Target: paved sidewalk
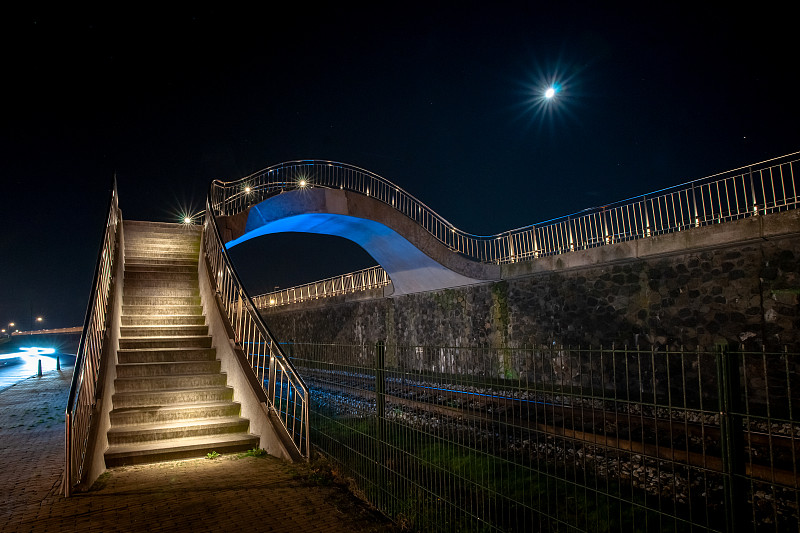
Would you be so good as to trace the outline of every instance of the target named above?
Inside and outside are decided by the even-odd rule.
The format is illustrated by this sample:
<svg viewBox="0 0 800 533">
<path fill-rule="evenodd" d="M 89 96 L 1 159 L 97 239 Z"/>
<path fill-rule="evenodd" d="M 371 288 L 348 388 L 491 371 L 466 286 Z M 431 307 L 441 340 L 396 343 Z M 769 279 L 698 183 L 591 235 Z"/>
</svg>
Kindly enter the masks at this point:
<svg viewBox="0 0 800 533">
<path fill-rule="evenodd" d="M 319 486 L 308 481 L 307 469 L 272 458 L 225 456 L 213 460 L 197 459 L 113 469 L 105 474 L 90 491 L 65 499 L 62 490 L 64 431 L 63 420 L 71 372 L 49 372 L 42 378 L 30 378 L 0 392 L 0 532 L 117 531 L 220 531 L 243 533 L 252 531 L 301 533 L 310 532 L 393 532 L 397 529 L 383 517 L 367 507 L 342 488 L 335 485 Z"/>
</svg>

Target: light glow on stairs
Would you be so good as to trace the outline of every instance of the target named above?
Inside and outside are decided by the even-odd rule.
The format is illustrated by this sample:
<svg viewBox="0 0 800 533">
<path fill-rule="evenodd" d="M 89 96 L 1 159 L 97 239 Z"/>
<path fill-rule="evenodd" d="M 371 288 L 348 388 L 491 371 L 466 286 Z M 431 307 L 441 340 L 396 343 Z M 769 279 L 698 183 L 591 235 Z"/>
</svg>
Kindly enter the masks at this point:
<svg viewBox="0 0 800 533">
<path fill-rule="evenodd" d="M 206 456 L 209 452 L 227 453 L 257 448 L 260 438 L 249 433 L 249 421 L 240 416 L 240 405 L 233 401 L 233 390 L 227 385 L 209 335 L 200 300 L 198 280 L 198 260 L 200 245 L 200 226 L 125 221 L 124 225 L 125 247 L 125 271 L 123 283 L 123 302 L 120 337 L 108 438 L 109 446 L 105 453 L 106 467 Z"/>
</svg>

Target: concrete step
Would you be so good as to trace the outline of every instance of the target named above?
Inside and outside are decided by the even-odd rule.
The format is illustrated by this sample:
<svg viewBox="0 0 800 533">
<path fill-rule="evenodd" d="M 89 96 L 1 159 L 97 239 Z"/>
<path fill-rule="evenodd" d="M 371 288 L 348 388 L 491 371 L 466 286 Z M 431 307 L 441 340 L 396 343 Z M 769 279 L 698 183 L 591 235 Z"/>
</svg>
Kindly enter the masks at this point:
<svg viewBox="0 0 800 533">
<path fill-rule="evenodd" d="M 188 306 L 186 305 L 201 306 L 200 296 L 140 296 L 128 296 L 123 293 L 123 306 L 166 306 Z"/>
<path fill-rule="evenodd" d="M 160 441 L 156 443 L 136 444 L 109 447 L 105 454 L 105 461 L 107 467 L 148 463 L 205 456 L 213 451 L 223 454 L 246 451 L 258 446 L 259 438 L 253 435 L 237 433 L 238 434 L 218 435 Z"/>
<path fill-rule="evenodd" d="M 199 250 L 183 249 L 183 247 L 174 246 L 169 248 L 135 247 L 126 247 L 125 252 L 125 258 L 131 260 L 138 257 L 150 259 L 155 258 L 191 259 L 194 259 L 198 256 Z"/>
<path fill-rule="evenodd" d="M 198 289 L 198 280 L 196 274 L 179 274 L 169 278 L 157 277 L 155 275 L 136 277 L 125 277 L 124 282 L 124 287 L 125 291 L 133 290 L 165 288 L 169 287 L 186 289 L 190 288 L 196 290 Z"/>
<path fill-rule="evenodd" d="M 191 259 L 168 258 L 152 257 L 141 257 L 137 256 L 127 257 L 126 255 L 125 265 L 125 269 L 129 270 L 129 262 L 133 265 L 146 265 L 152 267 L 163 267 L 167 268 L 172 267 L 186 267 L 193 266 L 196 271 L 199 257 L 195 257 Z"/>
<path fill-rule="evenodd" d="M 216 352 L 215 348 L 204 348 L 191 347 L 187 348 L 158 348 L 136 349 L 121 349 L 117 351 L 118 361 L 119 364 L 152 363 L 163 362 L 202 361 L 216 360 Z"/>
<path fill-rule="evenodd" d="M 150 262 L 142 263 L 135 263 L 130 261 L 126 261 L 125 266 L 125 277 L 142 276 L 150 275 L 155 273 L 166 274 L 184 274 L 193 273 L 197 275 L 198 268 L 196 263 L 188 263 L 180 265 L 161 265 Z"/>
<path fill-rule="evenodd" d="M 119 350 L 126 350 L 156 348 L 211 348 L 212 337 L 207 335 L 188 335 L 186 336 L 160 337 L 132 337 L 119 339 Z"/>
<path fill-rule="evenodd" d="M 198 278 L 197 267 L 183 272 L 176 272 L 169 269 L 126 270 L 124 275 L 125 283 L 145 281 L 192 281 L 197 282 Z"/>
<path fill-rule="evenodd" d="M 209 402 L 217 402 L 225 400 L 232 401 L 233 397 L 233 389 L 226 386 L 210 386 L 208 387 L 199 387 L 188 389 L 177 389 L 153 391 L 136 391 L 116 393 L 112 396 L 112 404 L 115 410 L 131 407 L 154 407 L 180 403 Z"/>
<path fill-rule="evenodd" d="M 221 371 L 221 365 L 219 360 L 202 360 L 200 361 L 175 361 L 117 364 L 117 378 L 151 377 L 158 376 L 182 375 L 197 374 L 219 374 Z"/>
<path fill-rule="evenodd" d="M 199 289 L 196 281 L 193 287 L 185 287 L 175 286 L 174 282 L 167 282 L 163 287 L 130 287 L 125 284 L 123 294 L 126 297 L 199 297 Z"/>
<path fill-rule="evenodd" d="M 224 387 L 227 383 L 225 374 L 218 372 L 214 374 L 198 374 L 174 375 L 119 377 L 114 380 L 115 394 L 120 394 L 132 392 L 157 392 L 178 390 L 201 389 L 212 387 Z"/>
<path fill-rule="evenodd" d="M 110 419 L 112 427 L 121 427 L 142 424 L 153 424 L 205 418 L 239 417 L 241 407 L 239 403 L 227 401 L 219 402 L 197 402 L 190 404 L 175 404 L 162 406 L 115 409 L 110 412 Z"/>
<path fill-rule="evenodd" d="M 191 232 L 181 232 L 137 230 L 131 231 L 126 229 L 125 242 L 136 242 L 151 241 L 178 240 L 188 242 L 199 242 L 200 238 L 200 234 Z"/>
<path fill-rule="evenodd" d="M 189 247 L 193 246 L 199 248 L 200 244 L 200 236 L 191 234 L 166 233 L 152 232 L 134 232 L 129 235 L 126 235 L 125 244 L 126 247 L 131 245 L 136 246 L 154 245 L 159 246 L 164 246 L 170 243 L 182 246 Z"/>
<path fill-rule="evenodd" d="M 171 325 L 133 326 L 124 325 L 120 327 L 120 338 L 137 337 L 181 336 L 204 336 L 208 334 L 208 326 L 204 325 Z"/>
<path fill-rule="evenodd" d="M 169 237 L 161 239 L 150 239 L 126 240 L 125 247 L 125 255 L 140 255 L 140 253 L 147 254 L 160 252 L 164 253 L 175 252 L 189 253 L 198 254 L 201 248 L 199 239 L 191 239 L 193 240 Z"/>
<path fill-rule="evenodd" d="M 124 427 L 112 427 L 108 432 L 108 440 L 109 446 L 124 445 L 142 443 L 152 443 L 167 440 L 239 433 L 246 434 L 249 428 L 249 420 L 236 416 L 231 417 L 212 419 L 200 419 L 175 421 Z"/>
<path fill-rule="evenodd" d="M 180 233 L 195 233 L 199 234 L 202 230 L 202 225 L 188 225 L 179 223 L 157 222 L 147 221 L 125 220 L 124 225 L 125 232 L 131 231 L 136 232 L 146 231 L 157 232 Z"/>
<path fill-rule="evenodd" d="M 126 236 L 125 246 L 146 246 L 151 245 L 165 247 L 170 244 L 178 245 L 184 247 L 194 247 L 199 249 L 200 243 L 199 235 L 151 232 L 149 233 L 136 232 Z"/>
<path fill-rule="evenodd" d="M 200 313 L 195 315 L 122 315 L 122 327 L 129 326 L 174 326 L 205 325 L 205 317 Z"/>
<path fill-rule="evenodd" d="M 166 304 L 157 306 L 149 305 L 137 305 L 123 305 L 123 316 L 148 316 L 201 315 L 203 314 L 203 309 L 201 305 L 168 305 Z"/>
</svg>

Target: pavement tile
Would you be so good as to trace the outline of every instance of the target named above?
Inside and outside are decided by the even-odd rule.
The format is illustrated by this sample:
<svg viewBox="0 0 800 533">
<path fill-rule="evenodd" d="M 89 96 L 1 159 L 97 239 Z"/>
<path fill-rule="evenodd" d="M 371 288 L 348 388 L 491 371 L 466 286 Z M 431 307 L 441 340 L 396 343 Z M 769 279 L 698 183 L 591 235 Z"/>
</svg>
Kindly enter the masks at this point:
<svg viewBox="0 0 800 533">
<path fill-rule="evenodd" d="M 0 532 L 143 531 L 309 532 L 388 533 L 399 531 L 392 523 L 337 485 L 315 486 L 308 482 L 302 467 L 273 458 L 222 456 L 216 460 L 198 459 L 117 468 L 109 471 L 88 491 L 64 499 L 62 485 L 64 454 L 64 414 L 71 377 L 71 369 L 46 373 L 42 378 L 33 377 L 0 391 Z"/>
</svg>

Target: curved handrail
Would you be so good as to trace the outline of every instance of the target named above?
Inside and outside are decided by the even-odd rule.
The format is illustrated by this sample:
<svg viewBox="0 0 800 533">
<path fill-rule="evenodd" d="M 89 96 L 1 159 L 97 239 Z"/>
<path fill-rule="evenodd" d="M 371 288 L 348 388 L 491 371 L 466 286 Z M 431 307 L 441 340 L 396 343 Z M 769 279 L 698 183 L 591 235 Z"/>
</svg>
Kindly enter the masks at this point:
<svg viewBox="0 0 800 533">
<path fill-rule="evenodd" d="M 311 283 L 258 295 L 251 297 L 257 309 L 264 309 L 302 302 L 308 300 L 331 297 L 365 290 L 382 288 L 392 283 L 388 274 L 380 265 L 328 278 Z"/>
<path fill-rule="evenodd" d="M 214 287 L 233 331 L 234 342 L 242 349 L 253 372 L 266 393 L 271 412 L 275 414 L 286 431 L 300 456 L 308 459 L 310 455 L 309 424 L 309 390 L 264 322 L 244 287 L 229 257 L 214 217 L 209 194 L 204 218 L 203 249 L 207 259 Z"/>
<path fill-rule="evenodd" d="M 234 215 L 278 192 L 314 187 L 342 189 L 366 195 L 393 207 L 416 222 L 451 250 L 476 261 L 498 264 L 516 262 L 660 234 L 685 230 L 694 227 L 795 207 L 799 204 L 797 179 L 794 172 L 800 151 L 783 156 L 606 205 L 583 210 L 577 213 L 488 236 L 473 235 L 457 228 L 422 202 L 392 182 L 374 173 L 349 164 L 317 160 L 297 160 L 277 164 L 235 181 L 227 182 L 216 180 L 212 183 L 211 204 L 218 215 Z"/>
<path fill-rule="evenodd" d="M 64 491 L 65 497 L 69 497 L 72 487 L 80 482 L 82 478 L 96 396 L 107 323 L 108 307 L 117 243 L 117 230 L 120 219 L 116 179 L 114 179 L 108 205 L 104 235 L 96 263 L 92 286 L 73 374 L 66 410 L 65 431 L 65 468 Z"/>
</svg>

